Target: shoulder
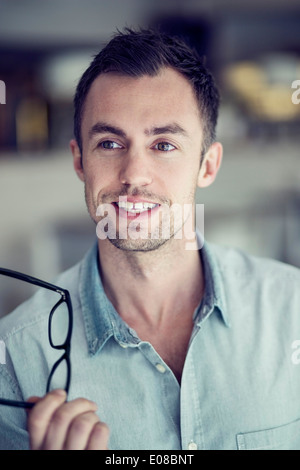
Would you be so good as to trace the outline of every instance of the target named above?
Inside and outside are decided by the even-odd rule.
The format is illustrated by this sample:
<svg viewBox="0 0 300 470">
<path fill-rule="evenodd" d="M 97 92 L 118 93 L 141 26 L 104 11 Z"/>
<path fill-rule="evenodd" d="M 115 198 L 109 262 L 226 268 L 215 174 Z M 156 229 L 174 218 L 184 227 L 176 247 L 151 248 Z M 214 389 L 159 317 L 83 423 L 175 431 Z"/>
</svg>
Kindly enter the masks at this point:
<svg viewBox="0 0 300 470">
<path fill-rule="evenodd" d="M 285 276 L 292 279 L 299 280 L 300 276 L 300 269 L 296 267 L 273 259 L 254 256 L 238 248 L 226 247 L 210 243 L 207 244 L 207 248 L 214 257 L 217 262 L 220 269 L 225 272 L 229 272 L 236 275 L 251 276 L 256 275 L 256 276 L 265 278 L 266 274 L 270 275 L 273 279 L 279 276 Z"/>
<path fill-rule="evenodd" d="M 232 293 L 232 290 L 243 292 L 246 290 L 256 295 L 268 292 L 270 295 L 274 295 L 274 299 L 279 297 L 286 298 L 289 296 L 299 297 L 300 275 L 300 269 L 296 267 L 276 260 L 254 256 L 247 253 L 240 249 L 223 247 L 209 243 L 206 248 L 210 254 L 215 272 L 217 271 L 222 278 L 222 282 Z"/>
<path fill-rule="evenodd" d="M 211 244 L 207 244 L 205 248 L 211 271 L 211 275 L 222 306 L 223 314 L 227 316 L 229 323 L 236 326 L 239 333 L 242 331 L 244 335 L 261 332 L 271 333 L 272 338 L 276 338 L 279 332 L 285 331 L 286 335 L 292 338 L 295 331 L 299 331 L 300 319 L 299 315 L 300 295 L 300 270 L 296 267 L 274 260 L 250 255 L 241 250 L 233 248 L 228 248 Z"/>
</svg>

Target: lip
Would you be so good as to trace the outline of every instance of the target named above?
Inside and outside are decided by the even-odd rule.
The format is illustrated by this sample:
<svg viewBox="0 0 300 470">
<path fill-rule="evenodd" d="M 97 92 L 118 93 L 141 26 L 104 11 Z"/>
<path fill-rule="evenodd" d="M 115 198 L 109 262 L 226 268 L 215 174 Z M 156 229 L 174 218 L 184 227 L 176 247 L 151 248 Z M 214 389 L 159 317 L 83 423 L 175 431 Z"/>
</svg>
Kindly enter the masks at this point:
<svg viewBox="0 0 300 470">
<path fill-rule="evenodd" d="M 148 218 L 148 216 L 154 213 L 159 209 L 161 205 L 158 203 L 147 199 L 143 199 L 138 197 L 128 197 L 124 196 L 124 197 L 120 196 L 118 200 L 119 201 L 114 201 L 111 203 L 115 206 L 116 213 L 120 218 L 130 220 L 134 220 L 138 218 L 141 220 L 144 218 Z M 119 207 L 117 203 L 119 202 L 123 202 L 125 201 L 130 202 L 135 204 L 138 203 L 146 203 L 153 204 L 157 205 L 154 208 L 143 211 L 144 212 L 131 213 L 126 210 Z"/>
<path fill-rule="evenodd" d="M 117 201 L 113 201 L 114 204 L 116 204 L 120 201 L 124 202 L 125 201 L 135 203 L 145 203 L 161 205 L 156 201 L 153 201 L 148 199 L 144 199 L 137 196 L 119 196 L 119 198 Z"/>
</svg>

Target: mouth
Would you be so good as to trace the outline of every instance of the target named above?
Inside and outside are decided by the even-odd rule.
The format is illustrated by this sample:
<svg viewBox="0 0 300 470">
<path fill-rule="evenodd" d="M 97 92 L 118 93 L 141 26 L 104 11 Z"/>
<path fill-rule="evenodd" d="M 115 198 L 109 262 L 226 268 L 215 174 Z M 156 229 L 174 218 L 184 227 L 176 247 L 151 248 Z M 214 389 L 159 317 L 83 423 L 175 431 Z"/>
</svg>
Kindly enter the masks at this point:
<svg viewBox="0 0 300 470">
<path fill-rule="evenodd" d="M 117 208 L 118 213 L 121 217 L 134 218 L 138 216 L 147 215 L 156 209 L 160 208 L 160 204 L 146 201 L 138 201 L 132 202 L 134 201 L 123 200 L 120 197 L 120 201 L 112 203 Z"/>
<path fill-rule="evenodd" d="M 126 211 L 130 213 L 137 214 L 154 209 L 154 208 L 159 206 L 159 204 L 157 204 L 146 202 L 137 202 L 135 203 L 127 201 L 121 201 L 116 203 L 119 209 L 125 210 Z"/>
</svg>

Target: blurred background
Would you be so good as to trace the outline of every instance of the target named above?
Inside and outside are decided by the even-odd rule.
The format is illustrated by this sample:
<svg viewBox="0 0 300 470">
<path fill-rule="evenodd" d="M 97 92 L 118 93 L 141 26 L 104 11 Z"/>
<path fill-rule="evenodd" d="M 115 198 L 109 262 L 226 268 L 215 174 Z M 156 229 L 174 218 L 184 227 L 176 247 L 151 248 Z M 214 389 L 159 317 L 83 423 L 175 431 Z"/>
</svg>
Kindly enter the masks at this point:
<svg viewBox="0 0 300 470">
<path fill-rule="evenodd" d="M 48 280 L 80 259 L 95 238 L 95 228 L 86 211 L 82 184 L 73 172 L 69 141 L 72 137 L 73 95 L 78 80 L 92 58 L 117 29 L 126 26 L 160 26 L 165 31 L 187 38 L 206 59 L 209 67 L 215 75 L 222 94 L 222 101 L 217 136 L 224 146 L 224 160 L 218 178 L 212 187 L 198 192 L 197 202 L 205 204 L 205 238 L 210 241 L 243 249 L 254 255 L 273 258 L 300 267 L 300 103 L 293 103 L 292 96 L 300 98 L 291 84 L 300 78 L 300 0 L 89 0 L 0 0 L 0 78 L 5 84 L 5 101 L 0 93 L 0 250 L 0 266 L 18 270 Z M 0 285 L 0 315 L 9 310 L 23 298 L 22 287 L 17 290 L 2 277 Z"/>
</svg>

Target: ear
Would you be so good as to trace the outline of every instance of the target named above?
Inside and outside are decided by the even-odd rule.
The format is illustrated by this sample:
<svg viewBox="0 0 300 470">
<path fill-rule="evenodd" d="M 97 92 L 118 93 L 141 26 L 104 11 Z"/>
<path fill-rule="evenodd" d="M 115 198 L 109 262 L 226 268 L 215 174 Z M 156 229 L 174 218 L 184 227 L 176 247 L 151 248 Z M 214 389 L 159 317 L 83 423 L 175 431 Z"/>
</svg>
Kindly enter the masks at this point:
<svg viewBox="0 0 300 470">
<path fill-rule="evenodd" d="M 198 176 L 198 187 L 202 188 L 206 187 L 212 184 L 216 177 L 222 162 L 223 150 L 221 143 L 215 141 L 210 147 L 206 153 L 203 160 Z"/>
<path fill-rule="evenodd" d="M 70 147 L 73 157 L 73 164 L 75 171 L 77 175 L 81 181 L 84 181 L 84 173 L 82 163 L 82 157 L 80 149 L 76 140 L 74 139 L 73 138 L 70 142 Z"/>
</svg>

